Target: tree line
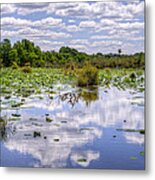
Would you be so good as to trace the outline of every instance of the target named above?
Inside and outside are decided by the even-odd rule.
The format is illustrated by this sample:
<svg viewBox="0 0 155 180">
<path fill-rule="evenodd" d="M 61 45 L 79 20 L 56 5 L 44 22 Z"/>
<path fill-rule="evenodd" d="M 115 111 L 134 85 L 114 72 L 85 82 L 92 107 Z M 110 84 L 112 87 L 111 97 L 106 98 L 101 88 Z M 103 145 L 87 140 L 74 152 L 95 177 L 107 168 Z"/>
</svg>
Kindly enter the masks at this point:
<svg viewBox="0 0 155 180">
<path fill-rule="evenodd" d="M 131 55 L 125 55 L 123 54 L 121 49 L 118 49 L 118 53 L 117 54 L 109 53 L 111 54 L 106 54 L 98 53 L 90 55 L 86 53 L 77 51 L 76 49 L 68 47 L 61 47 L 58 52 L 52 50 L 50 51 L 45 51 L 47 52 L 42 51 L 40 47 L 35 45 L 34 43 L 26 39 L 21 40 L 16 42 L 12 45 L 9 39 L 2 39 L 4 40 L 0 42 L 0 61 L 1 67 L 9 67 L 15 64 L 18 66 L 22 67 L 26 65 L 27 64 L 32 67 L 49 67 L 58 68 L 70 66 L 82 67 L 88 62 L 94 66 L 100 69 L 101 68 L 109 67 L 112 68 L 144 68 L 145 66 L 145 54 L 142 52 Z"/>
</svg>

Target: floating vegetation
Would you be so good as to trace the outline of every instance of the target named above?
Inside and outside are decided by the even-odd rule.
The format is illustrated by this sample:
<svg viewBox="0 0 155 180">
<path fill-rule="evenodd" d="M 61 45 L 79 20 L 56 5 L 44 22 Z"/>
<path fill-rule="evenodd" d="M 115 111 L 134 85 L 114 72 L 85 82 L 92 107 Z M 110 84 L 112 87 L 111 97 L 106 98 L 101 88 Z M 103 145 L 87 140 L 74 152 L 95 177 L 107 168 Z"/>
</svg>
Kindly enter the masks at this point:
<svg viewBox="0 0 155 180">
<path fill-rule="evenodd" d="M 60 127 L 60 124 L 54 124 L 54 126 L 59 127 Z"/>
<path fill-rule="evenodd" d="M 52 122 L 54 120 L 48 117 L 46 117 L 46 122 Z"/>
<path fill-rule="evenodd" d="M 80 131 L 93 131 L 93 128 L 80 128 Z"/>
<path fill-rule="evenodd" d="M 143 156 L 145 155 L 145 152 L 144 151 L 140 151 L 140 155 Z"/>
<path fill-rule="evenodd" d="M 9 121 L 17 121 L 21 120 L 21 119 L 17 117 L 12 117 L 14 118 L 9 118 Z"/>
<path fill-rule="evenodd" d="M 130 159 L 133 160 L 137 160 L 137 157 L 133 156 L 130 156 Z"/>
<path fill-rule="evenodd" d="M 35 118 L 32 117 L 28 119 L 31 121 L 37 121 L 39 119 Z"/>
<path fill-rule="evenodd" d="M 30 134 L 24 134 L 24 136 L 29 137 L 33 135 Z"/>
<path fill-rule="evenodd" d="M 81 158 L 76 161 L 80 162 L 87 162 L 87 159 L 83 158 Z"/>
<path fill-rule="evenodd" d="M 20 117 L 22 115 L 18 114 L 12 114 L 12 116 L 16 117 Z"/>
<path fill-rule="evenodd" d="M 62 119 L 61 123 L 67 123 L 67 121 L 63 120 Z"/>
<path fill-rule="evenodd" d="M 141 135 L 142 134 L 145 134 L 145 129 L 144 131 L 143 129 L 139 131 Z"/>
<path fill-rule="evenodd" d="M 141 129 L 140 130 L 132 129 L 115 129 L 118 131 L 131 132 L 139 132 L 141 134 L 145 134 L 145 130 Z"/>
<path fill-rule="evenodd" d="M 13 107 L 13 108 L 22 106 L 24 103 L 23 103 L 19 102 L 21 103 L 12 104 L 11 107 Z"/>
<path fill-rule="evenodd" d="M 1 116 L 0 119 L 0 123 L 4 123 L 5 121 Z"/>
<path fill-rule="evenodd" d="M 74 76 L 67 75 L 60 69 L 52 69 L 37 68 L 33 68 L 31 73 L 23 73 L 17 69 L 6 68 L 2 68 L 0 73 L 3 77 L 1 81 L 1 94 L 6 96 L 6 98 L 11 98 L 10 94 L 15 93 L 15 94 L 23 97 L 27 97 L 31 95 L 36 93 L 37 94 L 41 93 L 44 88 L 46 89 L 45 92 L 47 91 L 50 94 L 54 94 L 58 93 L 53 89 L 53 84 L 57 83 L 59 80 L 59 83 L 64 84 L 73 84 L 77 81 L 77 77 L 73 75 Z M 97 83 L 108 88 L 111 86 L 114 86 L 118 88 L 123 90 L 127 88 L 133 88 L 140 92 L 142 92 L 145 90 L 144 85 L 145 78 L 144 77 L 144 71 L 140 69 L 125 69 L 121 68 L 123 69 L 112 69 L 106 70 L 106 69 L 98 71 L 98 75 L 93 75 L 89 74 L 89 76 L 93 77 L 93 80 L 85 80 L 83 76 L 81 75 L 79 82 L 80 85 L 88 85 L 93 84 L 93 85 Z M 94 80 L 97 76 L 98 78 L 98 82 Z M 93 69 L 93 73 L 97 74 L 95 70 Z M 60 87 L 58 85 L 57 90 L 60 90 Z M 87 82 L 82 82 L 82 81 L 86 81 Z"/>
<path fill-rule="evenodd" d="M 41 137 L 41 133 L 36 131 L 33 132 L 33 137 L 36 138 L 37 137 Z"/>
<path fill-rule="evenodd" d="M 7 95 L 9 96 L 5 96 L 4 99 L 10 99 L 11 97 L 11 95 Z"/>
</svg>

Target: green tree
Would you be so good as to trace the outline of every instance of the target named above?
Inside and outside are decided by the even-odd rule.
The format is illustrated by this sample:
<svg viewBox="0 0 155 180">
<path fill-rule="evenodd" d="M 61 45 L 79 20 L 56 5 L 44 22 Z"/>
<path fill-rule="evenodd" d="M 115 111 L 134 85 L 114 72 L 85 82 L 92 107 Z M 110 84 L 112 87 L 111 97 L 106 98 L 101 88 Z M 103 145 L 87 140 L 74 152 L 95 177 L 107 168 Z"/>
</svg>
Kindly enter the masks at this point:
<svg viewBox="0 0 155 180">
<path fill-rule="evenodd" d="M 12 65 L 14 61 L 15 62 L 18 64 L 19 63 L 18 60 L 18 54 L 16 49 L 12 49 L 11 51 L 10 49 L 9 55 L 9 59 L 11 63 Z"/>
<path fill-rule="evenodd" d="M 11 44 L 9 39 L 5 39 L 1 42 L 0 47 L 1 57 L 3 60 L 4 67 L 5 66 L 10 66 L 11 64 L 11 62 L 9 58 L 9 53 L 11 49 Z"/>
</svg>

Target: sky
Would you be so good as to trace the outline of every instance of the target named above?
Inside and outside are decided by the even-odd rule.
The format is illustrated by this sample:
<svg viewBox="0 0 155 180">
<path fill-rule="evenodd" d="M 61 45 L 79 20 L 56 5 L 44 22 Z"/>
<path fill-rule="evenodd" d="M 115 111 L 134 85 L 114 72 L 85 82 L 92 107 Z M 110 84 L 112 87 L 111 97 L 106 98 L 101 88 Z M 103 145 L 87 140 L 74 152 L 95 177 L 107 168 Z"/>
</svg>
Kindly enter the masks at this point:
<svg viewBox="0 0 155 180">
<path fill-rule="evenodd" d="M 63 46 L 68 46 L 89 54 L 100 52 L 104 54 L 111 53 L 117 53 L 118 49 L 122 49 L 122 54 L 133 54 L 139 52 L 144 52 L 144 1 L 139 0 L 135 1 L 117 1 L 83 2 L 47 3 L 33 3 L 1 4 L 1 39 L 7 38 L 10 39 L 12 44 L 19 40 L 28 39 L 40 47 L 43 51 L 52 50 L 58 51 Z"/>
</svg>

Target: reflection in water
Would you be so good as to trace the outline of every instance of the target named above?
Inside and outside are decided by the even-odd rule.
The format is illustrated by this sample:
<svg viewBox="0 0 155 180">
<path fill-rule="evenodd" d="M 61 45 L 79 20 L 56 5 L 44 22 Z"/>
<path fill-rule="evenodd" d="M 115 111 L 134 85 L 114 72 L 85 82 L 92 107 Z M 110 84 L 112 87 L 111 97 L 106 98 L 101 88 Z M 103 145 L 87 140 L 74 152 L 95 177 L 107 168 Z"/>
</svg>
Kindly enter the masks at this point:
<svg viewBox="0 0 155 180">
<path fill-rule="evenodd" d="M 42 99 L 32 98 L 28 98 L 23 106 L 20 107 L 17 113 L 21 114 L 21 120 L 13 121 L 10 118 L 6 127 L 13 127 L 15 133 L 9 134 L 7 141 L 3 143 L 5 147 L 11 151 L 16 150 L 23 154 L 29 154 L 38 160 L 34 162 L 32 166 L 41 167 L 66 167 L 68 164 L 70 160 L 73 167 L 77 165 L 83 167 L 89 167 L 92 162 L 100 158 L 100 156 L 102 149 L 95 150 L 94 143 L 98 140 L 100 145 L 104 139 L 104 133 L 106 129 L 109 129 L 109 133 L 111 128 L 115 130 L 119 128 L 126 129 L 144 129 L 144 107 L 140 104 L 132 104 L 131 102 L 134 98 L 134 94 L 131 94 L 130 91 L 119 91 L 115 88 L 110 88 L 106 94 L 102 88 L 96 88 L 94 89 L 73 89 L 70 91 L 54 94 L 52 100 L 48 98 L 48 94 L 45 94 Z M 127 144 L 138 144 L 142 145 L 144 142 L 144 135 L 132 132 L 116 132 L 124 138 Z M 11 114 L 17 112 L 17 110 L 5 109 L 1 113 L 7 116 L 8 120 L 11 116 Z M 122 142 L 121 141 L 115 144 L 116 150 Z M 139 99 L 143 100 L 143 94 L 139 94 Z M 83 150 L 84 145 L 93 145 L 90 146 Z M 46 121 L 46 117 L 50 117 L 51 121 Z M 5 131 L 5 134 L 10 131 Z M 5 156 L 5 151 L 3 155 Z"/>
<path fill-rule="evenodd" d="M 74 92 L 68 92 L 60 95 L 61 102 L 62 101 L 66 101 L 71 104 L 71 105 L 73 108 L 75 104 L 79 102 L 80 99 L 86 103 L 86 106 L 90 105 L 90 103 L 97 100 L 98 98 L 98 88 L 97 86 L 95 87 L 88 87 L 84 89 L 81 88 Z"/>
<path fill-rule="evenodd" d="M 100 155 L 99 156 L 99 152 L 87 151 L 83 152 L 78 152 L 80 153 L 76 152 L 78 153 L 72 153 L 71 158 L 73 164 L 77 164 L 84 167 L 90 166 L 88 165 L 90 164 L 92 160 L 94 160 L 98 159 Z"/>
<path fill-rule="evenodd" d="M 8 126 L 7 123 L 6 119 L 5 119 L 1 117 L 0 118 L 0 141 L 6 141 L 9 137 L 10 136 L 14 134 L 15 132 L 15 128 L 14 130 L 12 126 Z"/>
<path fill-rule="evenodd" d="M 4 120 L 2 119 L 0 119 L 0 140 L 5 140 L 7 136 L 6 129 L 6 124 Z"/>
</svg>

